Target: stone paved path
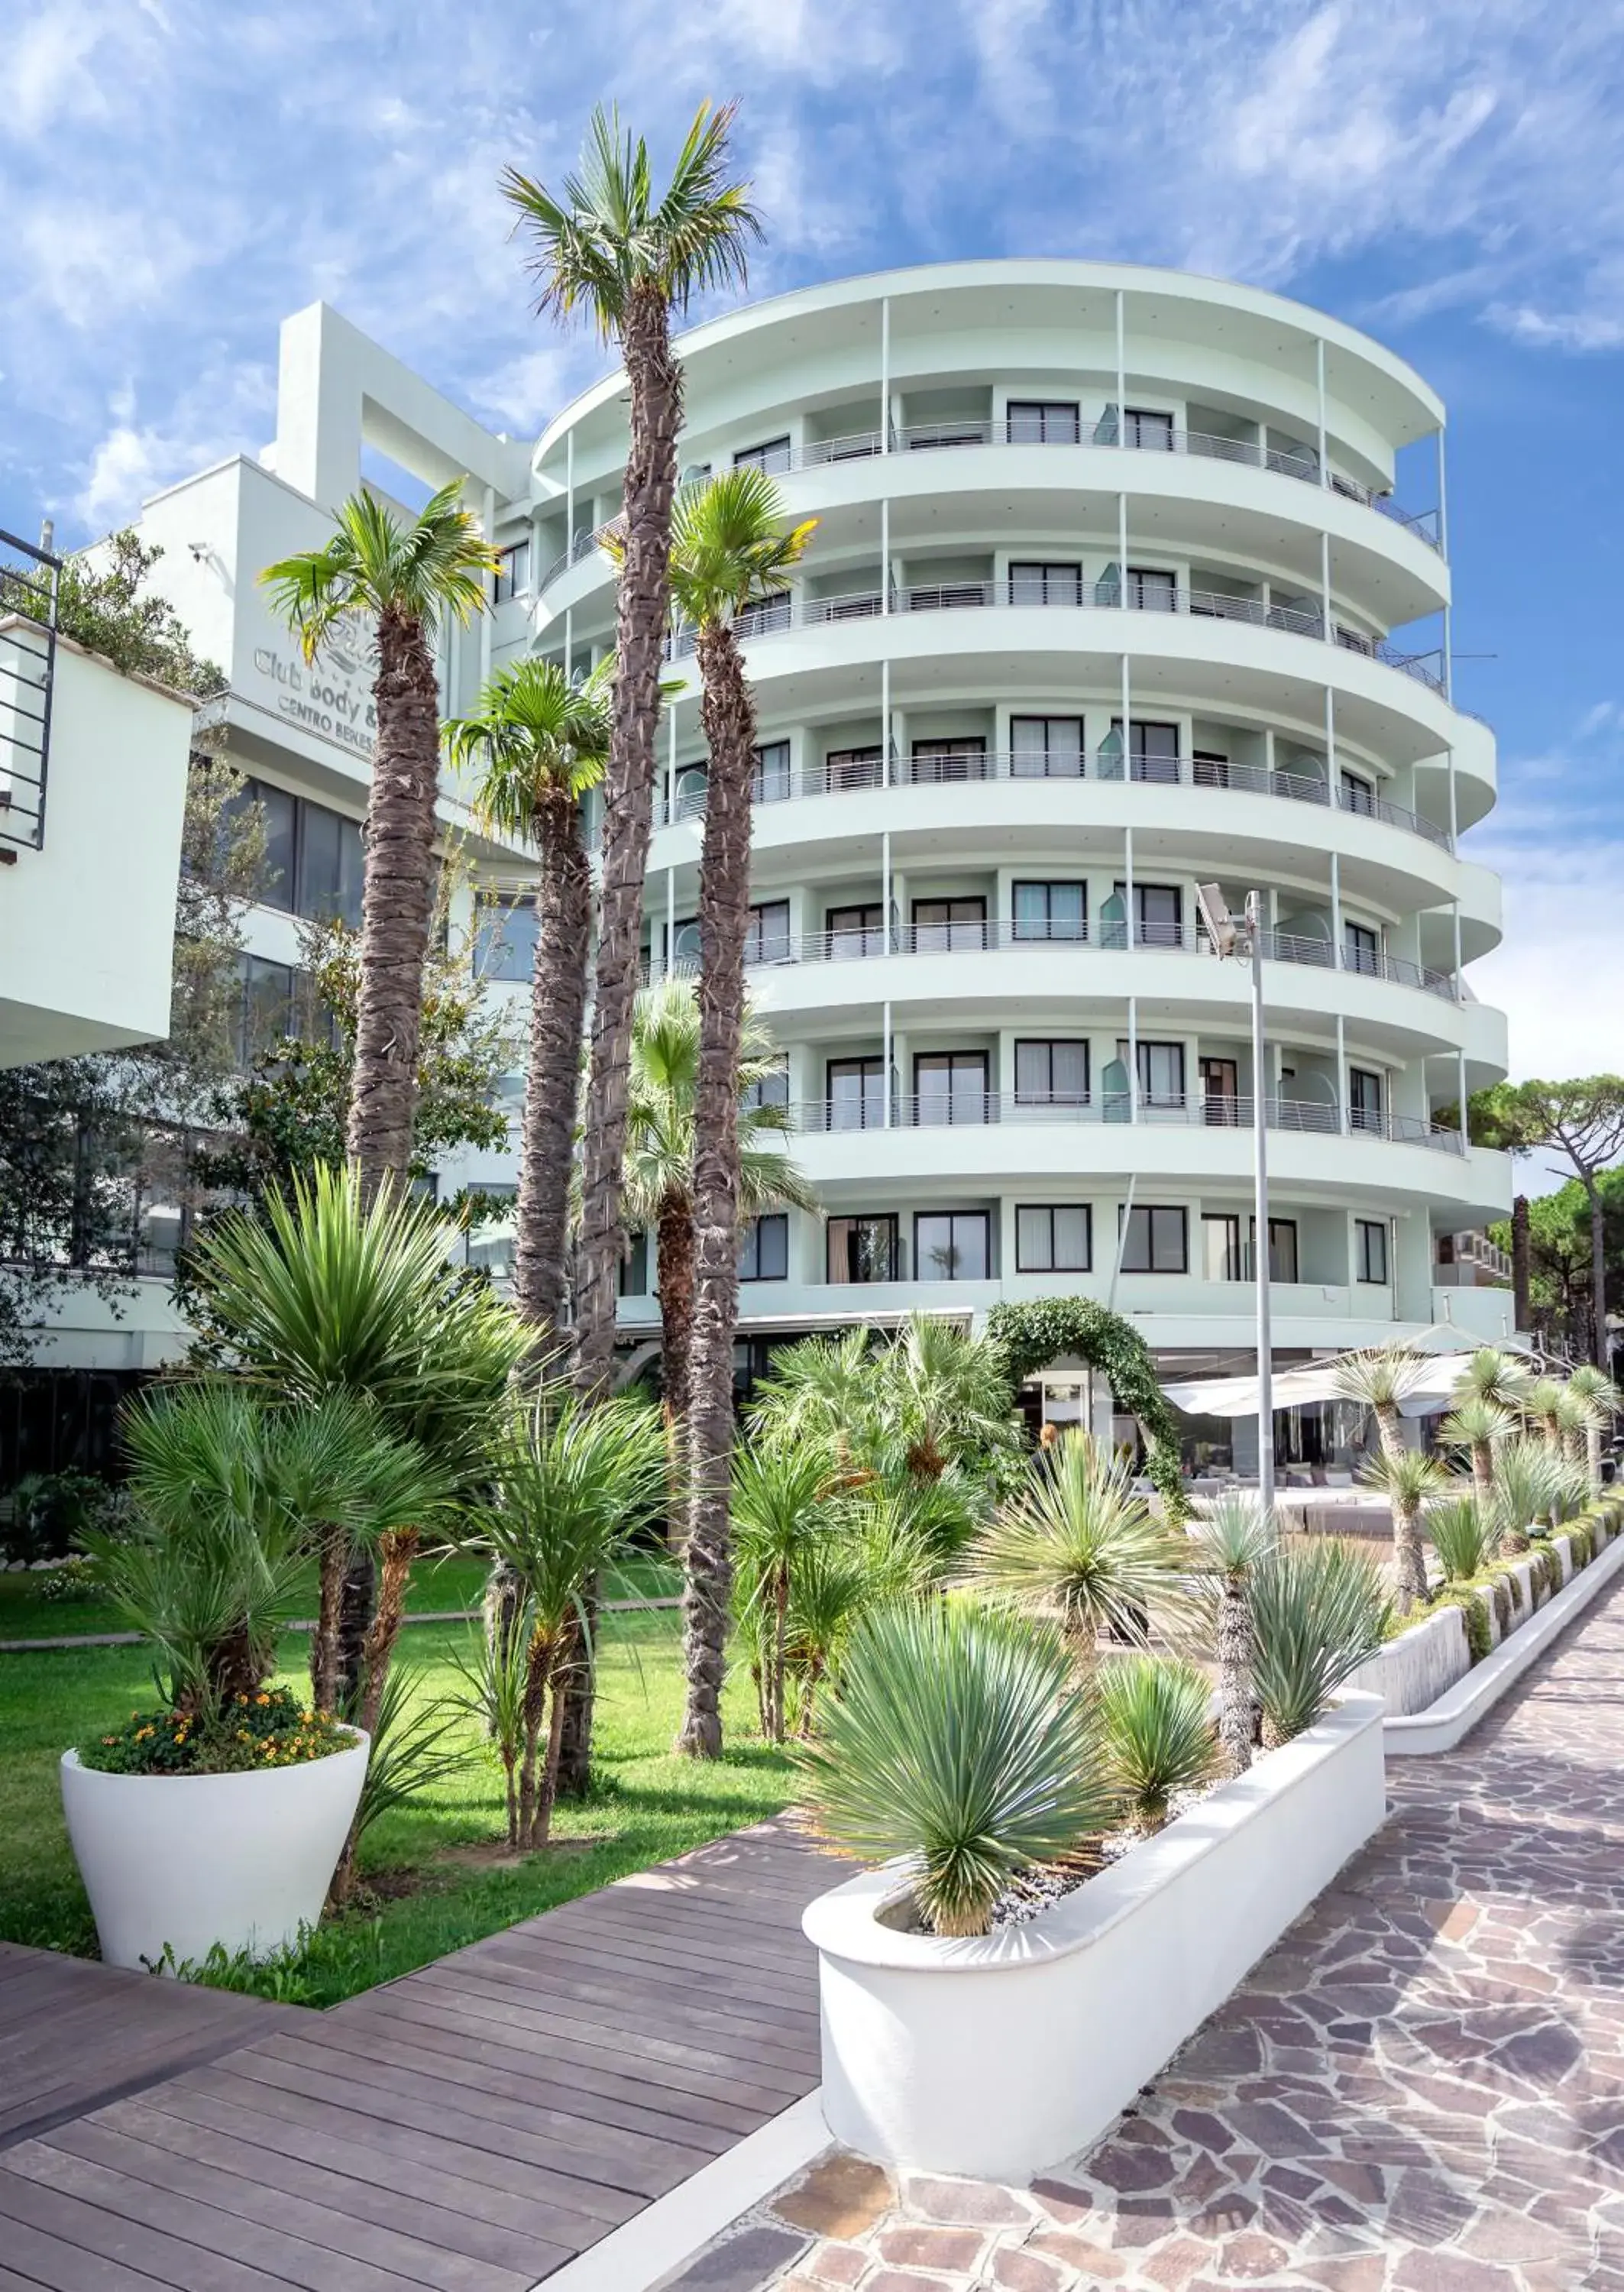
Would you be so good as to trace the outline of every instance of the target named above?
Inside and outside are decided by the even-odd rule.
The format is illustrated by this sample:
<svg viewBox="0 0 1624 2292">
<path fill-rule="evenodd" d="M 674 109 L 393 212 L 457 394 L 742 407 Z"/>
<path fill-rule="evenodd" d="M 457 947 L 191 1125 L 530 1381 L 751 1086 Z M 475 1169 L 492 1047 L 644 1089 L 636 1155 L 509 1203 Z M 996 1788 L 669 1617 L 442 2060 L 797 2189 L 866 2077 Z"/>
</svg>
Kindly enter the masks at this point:
<svg viewBox="0 0 1624 2292">
<path fill-rule="evenodd" d="M 874 2168 L 834 2151 L 675 2280 L 690 2292 L 1232 2292 L 1238 2285 L 1298 2292 L 1624 2292 L 1624 1585 L 1580 1623 L 1458 1753 L 1389 1768 L 1390 1823 L 1099 2145 L 1023 2191 L 905 2175 L 899 2189 Z"/>
</svg>

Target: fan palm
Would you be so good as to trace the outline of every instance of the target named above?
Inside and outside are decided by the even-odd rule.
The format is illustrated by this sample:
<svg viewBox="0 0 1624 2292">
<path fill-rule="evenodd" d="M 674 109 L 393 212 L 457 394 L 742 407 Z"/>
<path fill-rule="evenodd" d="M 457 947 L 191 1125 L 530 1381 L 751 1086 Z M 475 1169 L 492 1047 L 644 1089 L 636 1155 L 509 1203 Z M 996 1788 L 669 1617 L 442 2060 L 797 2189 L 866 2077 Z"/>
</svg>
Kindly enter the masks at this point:
<svg viewBox="0 0 1624 2292">
<path fill-rule="evenodd" d="M 1421 1449 L 1401 1446 L 1395 1452 L 1385 1449 L 1367 1465 L 1363 1476 L 1367 1483 L 1385 1493 L 1391 1510 L 1397 1594 L 1401 1611 L 1427 1597 L 1426 1561 L 1420 1525 L 1423 1509 L 1429 1497 L 1443 1494 L 1451 1486 L 1450 1477 L 1439 1458 Z"/>
<path fill-rule="evenodd" d="M 592 1659 L 583 1613 L 589 1586 L 629 1537 L 658 1511 L 665 1450 L 658 1416 L 642 1400 L 626 1396 L 589 1406 L 555 1390 L 544 1389 L 499 1447 L 491 1462 L 497 1500 L 479 1516 L 480 1540 L 518 1580 L 522 1626 L 527 1630 L 517 1805 L 517 1844 L 527 1852 L 545 1845 L 557 1788 L 567 1695 L 575 1671 Z M 542 1750 L 543 1724 L 549 1726 L 545 1751 Z"/>
<path fill-rule="evenodd" d="M 1497 1445 L 1515 1433 L 1519 1420 L 1509 1405 L 1465 1384 L 1455 1408 L 1440 1424 L 1440 1438 L 1446 1446 L 1468 1449 L 1476 1501 L 1485 1513 L 1493 1501 L 1494 1453 Z"/>
<path fill-rule="evenodd" d="M 1394 1460 L 1403 1449 L 1402 1403 L 1416 1390 L 1426 1370 L 1425 1358 L 1402 1346 L 1395 1345 L 1341 1355 L 1333 1366 L 1333 1377 L 1339 1394 L 1369 1408 L 1374 1416 L 1383 1454 Z"/>
<path fill-rule="evenodd" d="M 1007 1369 L 997 1349 L 945 1320 L 917 1312 L 911 1314 L 891 1346 L 882 1368 L 888 1431 L 911 1476 L 921 1481 L 937 1481 L 956 1461 L 1014 1452 L 1020 1440 Z"/>
<path fill-rule="evenodd" d="M 1602 1445 L 1620 1407 L 1620 1393 L 1612 1380 L 1600 1368 L 1586 1363 L 1575 1368 L 1569 1381 L 1570 1391 L 1583 1396 L 1595 1406 L 1583 1428 L 1588 1479 L 1592 1495 L 1598 1494 L 1602 1487 Z"/>
<path fill-rule="evenodd" d="M 996 1901 L 1011 1877 L 1033 1864 L 1057 1860 L 1109 1821 L 1117 1801 L 1105 1774 L 1097 1724 L 1085 1699 L 1075 1693 L 1065 1650 L 1054 1635 L 958 1600 L 898 1606 L 874 1613 L 858 1628 L 843 1668 L 840 1696 L 826 1708 L 819 1739 L 802 1755 L 804 1797 L 818 1833 L 838 1849 L 870 1861 L 905 1855 L 917 1908 L 937 1934 L 958 1938 L 986 1933 Z"/>
<path fill-rule="evenodd" d="M 605 661 L 584 682 L 575 682 L 558 663 L 533 657 L 497 673 L 486 685 L 472 714 L 446 726 L 445 743 L 454 763 L 479 771 L 473 814 L 486 828 L 535 848 L 540 860 L 537 924 L 517 1212 L 513 1300 L 543 1349 L 559 1331 L 566 1284 L 571 1186 L 591 922 L 591 867 L 583 834 L 581 797 L 602 778 L 609 741 L 612 665 Z"/>
<path fill-rule="evenodd" d="M 1195 1788 L 1211 1776 L 1219 1761 L 1219 1746 L 1210 1715 L 1210 1692 L 1205 1675 L 1186 1660 L 1137 1654 L 1104 1667 L 1097 1689 L 1106 1771 L 1128 1803 L 1138 1829 L 1151 1835 L 1165 1826 L 1173 1793 Z"/>
<path fill-rule="evenodd" d="M 460 500 L 462 480 L 437 491 L 416 517 L 406 521 L 366 489 L 347 498 L 335 513 L 334 530 L 324 547 L 277 561 L 261 573 L 273 606 L 299 637 L 306 661 L 315 661 L 325 642 L 350 624 L 366 625 L 375 642 L 375 738 L 366 822 L 359 989 L 346 1151 L 359 1170 L 366 1201 L 389 1174 L 404 1182 L 411 1158 L 424 968 L 433 907 L 435 810 L 439 761 L 436 634 L 446 621 L 466 622 L 486 604 L 486 577 L 495 571 L 496 555 Z"/>
<path fill-rule="evenodd" d="M 671 977 L 639 995 L 634 1018 L 624 1197 L 629 1219 L 654 1234 L 662 1327 L 662 1379 L 668 1410 L 678 1423 L 686 1422 L 695 1286 L 694 1175 L 695 1102 L 699 1071 L 701 1026 L 698 998 L 692 981 Z M 780 1142 L 790 1132 L 790 1112 L 784 1103 L 741 1104 L 738 1117 L 740 1221 L 782 1205 L 813 1209 L 816 1197 Z M 746 1009 L 738 1063 L 738 1089 L 744 1100 L 780 1072 L 777 1054 L 765 1029 Z"/>
<path fill-rule="evenodd" d="M 1031 1460 L 1024 1486 L 1000 1510 L 969 1555 L 974 1578 L 996 1602 L 1058 1621 L 1079 1670 L 1092 1669 L 1099 1633 L 1143 1643 L 1153 1603 L 1174 1612 L 1184 1604 L 1179 1580 L 1192 1559 L 1189 1538 L 1168 1526 L 1133 1485 L 1132 1467 L 1079 1430 Z"/>
<path fill-rule="evenodd" d="M 233 1213 L 209 1229 L 197 1245 L 196 1291 L 208 1330 L 236 1355 L 253 1381 L 293 1401 L 313 1405 L 343 1393 L 368 1403 L 387 1432 L 417 1445 L 453 1493 L 467 1494 L 485 1478 L 488 1448 L 503 1416 L 507 1379 L 527 1348 L 524 1327 L 486 1285 L 462 1280 L 446 1263 L 444 1226 L 388 1183 L 365 1205 L 358 1174 L 318 1167 L 309 1183 L 296 1179 L 291 1200 L 273 1192 L 265 1198 L 262 1220 Z M 340 1646 L 344 1578 L 356 1543 L 342 1518 L 328 1521 L 319 1540 L 318 1618 L 311 1650 L 313 1687 L 319 1707 L 334 1708 L 352 1700 L 365 1670 L 365 1709 L 382 1694 L 422 1525 L 397 1524 L 380 1543 L 383 1589 L 365 1645 Z"/>
<path fill-rule="evenodd" d="M 1278 1540 L 1274 1516 L 1254 1499 L 1233 1491 L 1203 1506 L 1191 1528 L 1192 1558 L 1195 1570 L 1216 1586 L 1218 1596 L 1216 1641 L 1219 1675 L 1219 1739 L 1231 1772 L 1242 1772 L 1250 1763 L 1253 1735 L 1255 1638 L 1250 1592 L 1255 1572 Z"/>
<path fill-rule="evenodd" d="M 761 233 L 747 187 L 728 180 L 728 143 L 735 109 L 704 105 L 696 112 L 663 193 L 655 196 L 646 143 L 623 132 L 617 112 L 594 111 L 583 158 L 556 195 L 514 167 L 504 171 L 501 185 L 527 237 L 539 307 L 565 322 L 584 312 L 604 340 L 619 343 L 630 390 L 630 433 L 623 494 L 612 733 L 606 776 L 602 886 L 585 1126 L 579 1275 L 575 1299 L 578 1381 L 586 1392 L 607 1386 L 612 1361 L 621 1239 L 621 1200 L 632 1024 L 652 807 L 655 739 L 670 595 L 669 563 L 683 381 L 671 343 L 671 311 L 685 312 L 693 295 L 745 280 L 749 246 Z"/>
</svg>

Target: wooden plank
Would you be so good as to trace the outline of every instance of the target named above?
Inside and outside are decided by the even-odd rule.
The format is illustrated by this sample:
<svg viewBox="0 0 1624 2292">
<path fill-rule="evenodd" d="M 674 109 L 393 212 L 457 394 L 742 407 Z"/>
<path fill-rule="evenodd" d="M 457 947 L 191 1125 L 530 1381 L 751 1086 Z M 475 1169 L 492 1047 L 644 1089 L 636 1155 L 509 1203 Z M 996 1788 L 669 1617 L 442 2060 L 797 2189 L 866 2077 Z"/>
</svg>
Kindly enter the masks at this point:
<svg viewBox="0 0 1624 2292">
<path fill-rule="evenodd" d="M 213 2253 L 55 2189 L 40 2184 L 14 2171 L 10 2155 L 0 2165 L 0 2223 L 28 2225 L 95 2257 L 99 2267 L 107 2262 L 137 2270 L 173 2292 L 287 2292 L 277 2280 L 223 2253 Z"/>
<path fill-rule="evenodd" d="M 28 2271 L 28 2292 L 171 2292 L 164 2281 L 123 2264 L 94 2254 L 33 2226 L 30 2223 L 0 2215 L 7 2259 Z"/>
<path fill-rule="evenodd" d="M 534 2280 L 542 2266 L 568 2256 L 562 2248 L 546 2248 L 530 2237 L 472 2214 L 448 2209 L 413 2193 L 356 2177 L 339 2168 L 330 2151 L 328 2163 L 314 2163 L 263 2141 L 263 2120 L 172 2087 L 159 2087 L 152 2095 L 117 2103 L 97 2115 L 96 2123 L 113 2125 L 174 2154 L 191 2157 L 238 2182 L 326 2206 L 352 2223 L 419 2240 L 425 2248 Z"/>
<path fill-rule="evenodd" d="M 728 1920 L 692 1905 L 654 1904 L 649 1898 L 626 1894 L 615 1901 L 597 1900 L 588 1913 L 583 1901 L 555 1914 L 566 1932 L 587 1933 L 601 1928 L 655 1949 L 675 1948 L 702 1965 L 707 1961 L 744 1965 L 779 1974 L 805 1966 L 812 1948 L 799 1932 L 775 1940 L 759 1931 L 747 1935 Z"/>
<path fill-rule="evenodd" d="M 695 1986 L 693 1970 L 652 1957 L 647 1949 L 603 1933 L 590 1940 L 557 1928 L 544 1932 L 513 1932 L 501 1938 L 501 1947 L 487 1953 L 491 1962 L 517 1968 L 576 1969 L 592 1977 L 632 1973 L 690 1995 Z M 719 1966 L 703 1976 L 706 1994 L 738 2000 L 747 2007 L 817 2018 L 816 1975 L 804 1979 L 781 1978 Z"/>
<path fill-rule="evenodd" d="M 118 2126 L 100 2116 L 67 2126 L 50 2136 L 50 2147 L 113 2167 L 181 2195 L 190 2195 L 245 2221 L 257 2221 L 359 2264 L 370 2264 L 375 2276 L 397 2281 L 390 2271 L 404 2272 L 404 2281 L 438 2292 L 529 2292 L 530 2276 L 460 2255 L 446 2253 L 394 2226 L 386 2230 L 332 2207 L 284 2189 L 271 2188 L 221 2162 L 227 2143 L 206 2162 L 177 2147 L 142 2138 L 131 2127 L 142 2123 L 137 2104 L 121 2104 L 132 2113 Z M 256 2162 L 245 2155 L 234 2160 L 237 2166 Z"/>
<path fill-rule="evenodd" d="M 422 2292 L 406 2277 L 313 2244 L 278 2228 L 226 2215 L 210 2200 L 145 2178 L 137 2154 L 134 2171 L 39 2142 L 29 2142 L 11 2151 L 5 2169 L 131 2223 L 141 2224 L 209 2253 L 220 2254 L 228 2244 L 233 2259 L 266 2272 L 268 2280 L 315 2292 Z"/>
<path fill-rule="evenodd" d="M 632 1981 L 605 1983 L 560 1976 L 543 1981 L 532 1981 L 486 1961 L 477 1967 L 465 1962 L 460 1966 L 427 1969 L 436 1985 L 517 2007 L 589 2019 L 593 2024 L 645 2037 L 655 2028 L 665 2042 L 692 2045 L 729 2059 L 777 2063 L 797 2073 L 817 2060 L 817 2026 L 814 2021 L 793 2031 L 775 2022 L 702 2003 L 698 1992 L 681 2001 L 655 1985 Z"/>
</svg>

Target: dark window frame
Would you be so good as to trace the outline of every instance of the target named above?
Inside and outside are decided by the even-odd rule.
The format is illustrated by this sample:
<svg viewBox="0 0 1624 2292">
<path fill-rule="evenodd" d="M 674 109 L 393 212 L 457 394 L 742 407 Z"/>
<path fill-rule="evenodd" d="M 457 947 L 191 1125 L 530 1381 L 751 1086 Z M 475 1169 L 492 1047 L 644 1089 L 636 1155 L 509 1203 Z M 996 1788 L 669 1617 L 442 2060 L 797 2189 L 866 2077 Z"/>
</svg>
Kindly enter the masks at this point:
<svg viewBox="0 0 1624 2292">
<path fill-rule="evenodd" d="M 1388 1286 L 1391 1273 L 1388 1224 L 1386 1220 L 1355 1218 L 1355 1284 L 1365 1286 Z M 1371 1271 L 1371 1265 L 1379 1263 L 1379 1271 Z"/>
<path fill-rule="evenodd" d="M 788 1213 L 780 1211 L 763 1213 L 750 1220 L 740 1243 L 737 1278 L 741 1283 L 787 1280 L 789 1277 L 788 1262 Z M 764 1236 L 769 1232 L 775 1245 L 775 1257 L 782 1259 L 782 1270 L 763 1271 L 760 1264 Z M 750 1268 L 753 1257 L 754 1270 Z"/>
<path fill-rule="evenodd" d="M 1189 1268 L 1189 1212 L 1185 1205 L 1135 1204 L 1130 1213 L 1119 1207 L 1119 1222 L 1122 1226 L 1122 1271 L 1125 1273 L 1153 1275 L 1187 1275 Z M 1156 1263 L 1156 1257 L 1163 1247 L 1158 1236 L 1170 1230 L 1178 1232 L 1178 1263 Z M 1144 1237 L 1146 1263 L 1138 1263 L 1134 1255 L 1136 1231 Z M 1176 1226 L 1170 1229 L 1163 1221 L 1177 1221 Z"/>
<path fill-rule="evenodd" d="M 992 1279 L 992 1225 L 989 1213 L 984 1210 L 928 1210 L 914 1213 L 913 1239 L 914 1280 L 985 1280 Z M 931 1223 L 945 1223 L 949 1229 L 948 1250 L 951 1255 L 958 1255 L 957 1228 L 961 1224 L 978 1224 L 981 1231 L 981 1271 L 973 1272 L 926 1271 L 921 1230 Z"/>
<path fill-rule="evenodd" d="M 1056 1273 L 1088 1272 L 1092 1271 L 1092 1206 L 1089 1204 L 1017 1203 L 1015 1213 L 1016 1272 Z M 1082 1256 L 1079 1262 L 1060 1259 L 1057 1250 L 1055 1220 L 1057 1215 L 1081 1216 L 1083 1233 Z M 1025 1253 L 1025 1238 L 1022 1220 L 1037 1217 L 1048 1219 L 1047 1263 L 1029 1263 Z"/>
<path fill-rule="evenodd" d="M 827 1218 L 825 1225 L 825 1277 L 828 1287 L 867 1287 L 899 1279 L 899 1220 L 896 1213 L 848 1213 Z M 849 1246 L 857 1230 L 883 1232 L 886 1242 L 886 1270 L 882 1272 L 835 1272 L 833 1256 L 837 1229 L 847 1229 L 848 1263 L 851 1262 Z"/>
</svg>

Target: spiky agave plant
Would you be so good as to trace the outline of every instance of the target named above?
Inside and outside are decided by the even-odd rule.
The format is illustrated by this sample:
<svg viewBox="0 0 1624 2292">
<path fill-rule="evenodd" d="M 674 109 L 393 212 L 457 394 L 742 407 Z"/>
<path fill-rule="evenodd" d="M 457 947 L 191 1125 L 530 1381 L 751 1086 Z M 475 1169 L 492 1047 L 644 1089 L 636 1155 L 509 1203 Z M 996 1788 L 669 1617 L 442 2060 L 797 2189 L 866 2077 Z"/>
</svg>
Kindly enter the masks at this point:
<svg viewBox="0 0 1624 2292">
<path fill-rule="evenodd" d="M 1454 1392 L 1458 1406 L 1472 1397 L 1485 1400 L 1505 1408 L 1517 1409 L 1532 1379 L 1526 1363 L 1517 1356 L 1492 1346 L 1478 1348 L 1468 1357 L 1462 1368 Z"/>
<path fill-rule="evenodd" d="M 1552 1449 L 1560 1449 L 1562 1443 L 1560 1415 L 1564 1387 L 1560 1379 L 1548 1376 L 1535 1379 L 1524 1388 L 1519 1405 L 1525 1420 Z"/>
<path fill-rule="evenodd" d="M 1205 1675 L 1186 1660 L 1138 1654 L 1103 1666 L 1097 1684 L 1107 1773 L 1122 1791 L 1138 1830 L 1149 1836 L 1166 1825 L 1172 1795 L 1208 1780 L 1220 1763 L 1221 1752 L 1210 1714 L 1211 1691 Z"/>
<path fill-rule="evenodd" d="M 1493 1503 L 1495 1446 L 1514 1435 L 1519 1420 L 1511 1407 L 1480 1392 L 1467 1391 L 1439 1426 L 1440 1439 L 1446 1446 L 1468 1451 L 1476 1501 L 1485 1512 Z"/>
<path fill-rule="evenodd" d="M 1467 1581 L 1479 1574 L 1495 1551 L 1498 1541 L 1497 1524 L 1491 1505 L 1484 1506 L 1475 1495 L 1458 1497 L 1431 1508 L 1425 1516 L 1425 1533 L 1438 1556 L 1445 1581 L 1452 1585 Z"/>
<path fill-rule="evenodd" d="M 1401 1404 L 1417 1389 L 1427 1367 L 1425 1357 L 1403 1346 L 1392 1345 L 1340 1355 L 1333 1366 L 1333 1380 L 1339 1396 L 1368 1408 L 1374 1416 L 1383 1455 L 1395 1459 L 1403 1447 Z"/>
<path fill-rule="evenodd" d="M 1216 1589 L 1215 1643 L 1219 1669 L 1219 1737 L 1230 1771 L 1240 1773 L 1250 1764 L 1254 1730 L 1253 1629 L 1250 1592 L 1255 1570 L 1278 1539 L 1274 1515 L 1251 1497 L 1232 1491 L 1202 1507 L 1191 1529 L 1194 1566 Z"/>
<path fill-rule="evenodd" d="M 1363 1664 L 1380 1650 L 1391 1621 L 1392 1606 L 1376 1564 L 1369 1556 L 1331 1537 L 1284 1540 L 1258 1570 L 1251 1594 L 1257 1637 L 1256 1677 L 1263 1709 L 1265 1744 L 1278 1747 L 1311 1726 L 1327 1709 L 1339 1687 Z"/>
<path fill-rule="evenodd" d="M 1548 1523 L 1557 1499 L 1559 1458 L 1548 1443 L 1536 1436 L 1523 1432 L 1503 1442 L 1496 1451 L 1494 1514 L 1500 1551 L 1511 1556 L 1528 1549 L 1530 1529 Z"/>
<path fill-rule="evenodd" d="M 1078 1692 L 1060 1636 L 958 1598 L 883 1609 L 863 1622 L 843 1663 L 840 1695 L 826 1706 L 818 1739 L 801 1755 L 805 1803 L 817 1833 L 838 1850 L 870 1861 L 905 1856 L 915 1903 L 932 1932 L 953 1938 L 985 1933 L 999 1895 L 1017 1872 L 1060 1857 L 1109 1822 L 1117 1803 L 1105 1774 L 1097 1719 Z"/>
<path fill-rule="evenodd" d="M 1385 1450 L 1367 1465 L 1363 1478 L 1387 1495 L 1391 1509 L 1396 1578 L 1401 1610 L 1426 1598 L 1427 1587 L 1420 1520 L 1428 1497 L 1445 1494 L 1451 1484 L 1443 1465 L 1435 1457 L 1420 1449 L 1401 1447 L 1395 1451 Z"/>
<path fill-rule="evenodd" d="M 1593 1497 L 1600 1492 L 1603 1484 L 1602 1471 L 1603 1441 L 1620 1408 L 1620 1390 L 1601 1368 L 1585 1363 L 1575 1369 L 1569 1381 L 1569 1391 L 1582 1395 L 1593 1407 L 1584 1426 L 1584 1441 L 1589 1490 Z"/>
</svg>

